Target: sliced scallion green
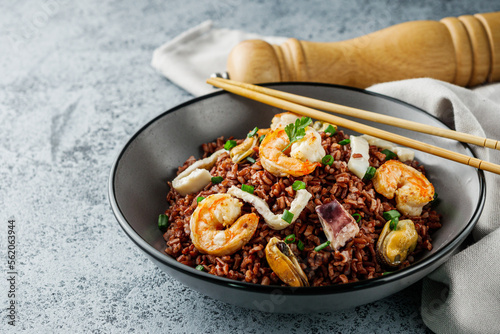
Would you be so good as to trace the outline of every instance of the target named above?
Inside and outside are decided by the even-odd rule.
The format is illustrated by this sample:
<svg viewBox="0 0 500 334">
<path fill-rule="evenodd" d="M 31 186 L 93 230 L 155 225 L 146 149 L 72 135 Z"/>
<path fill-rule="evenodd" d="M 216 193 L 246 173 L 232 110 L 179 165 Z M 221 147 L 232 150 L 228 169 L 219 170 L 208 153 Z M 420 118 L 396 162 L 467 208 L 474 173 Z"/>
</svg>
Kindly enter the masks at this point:
<svg viewBox="0 0 500 334">
<path fill-rule="evenodd" d="M 247 161 L 253 164 L 254 163 L 257 161 L 252 157 L 250 156 L 246 158 Z"/>
<path fill-rule="evenodd" d="M 363 179 L 368 180 L 370 180 L 375 176 L 376 170 L 377 169 L 372 166 L 369 166 L 366 171 L 364 177 L 363 175 Z"/>
<path fill-rule="evenodd" d="M 321 244 L 314 248 L 314 251 L 318 252 L 329 246 L 332 243 L 329 240 Z"/>
<path fill-rule="evenodd" d="M 284 238 L 284 242 L 288 244 L 293 243 L 294 243 L 296 238 L 295 239 L 295 234 L 291 234 L 289 235 Z"/>
<path fill-rule="evenodd" d="M 397 158 L 397 155 L 393 152 L 387 149 L 385 149 L 380 152 L 386 155 L 385 161 Z"/>
<path fill-rule="evenodd" d="M 247 137 L 250 138 L 252 137 L 258 132 L 259 128 L 257 127 L 255 127 L 252 131 L 248 133 Z"/>
<path fill-rule="evenodd" d="M 158 226 L 161 231 L 163 231 L 167 229 L 169 224 L 169 219 L 167 215 L 165 214 L 160 214 L 158 218 Z"/>
<path fill-rule="evenodd" d="M 195 269 L 200 271 L 204 271 L 205 269 L 203 265 L 197 265 L 195 268 Z"/>
<path fill-rule="evenodd" d="M 265 135 L 261 135 L 259 138 L 259 143 L 261 143 L 265 137 Z"/>
<path fill-rule="evenodd" d="M 251 194 L 255 193 L 254 192 L 254 186 L 244 184 L 241 186 L 241 190 L 242 190 Z"/>
<path fill-rule="evenodd" d="M 202 196 L 198 196 L 196 199 L 197 203 L 199 203 L 206 198 Z"/>
<path fill-rule="evenodd" d="M 343 140 L 342 140 L 337 144 L 342 145 L 346 145 L 350 143 L 350 139 L 345 139 Z"/>
<path fill-rule="evenodd" d="M 229 151 L 230 150 L 234 147 L 238 145 L 237 144 L 235 140 L 227 140 L 225 144 L 224 145 L 224 149 Z"/>
<path fill-rule="evenodd" d="M 389 224 L 389 228 L 392 230 L 396 230 L 397 226 L 399 222 L 399 218 L 398 217 L 394 217 L 396 218 L 391 219 Z"/>
<path fill-rule="evenodd" d="M 218 184 L 222 182 L 223 181 L 223 177 L 221 176 L 214 176 L 216 177 L 211 177 L 211 182 L 214 184 Z"/>
<path fill-rule="evenodd" d="M 402 215 L 396 210 L 391 210 L 389 211 L 383 212 L 383 218 L 387 220 L 391 220 L 395 218 L 398 218 Z"/>
<path fill-rule="evenodd" d="M 289 224 L 291 224 L 294 216 L 294 214 L 289 211 L 285 209 L 281 218 L 281 219 L 285 221 Z"/>
<path fill-rule="evenodd" d="M 306 184 L 302 181 L 296 180 L 292 185 L 292 189 L 296 191 L 301 189 L 305 189 L 306 188 Z"/>
<path fill-rule="evenodd" d="M 361 215 L 357 213 L 353 213 L 355 214 L 352 214 L 352 216 L 355 220 L 356 218 L 356 223 L 359 223 L 361 219 Z"/>
<path fill-rule="evenodd" d="M 297 247 L 300 251 L 304 250 L 304 246 L 305 247 L 303 242 L 300 240 L 298 240 L 297 243 Z"/>
<path fill-rule="evenodd" d="M 327 155 L 322 158 L 322 163 L 323 165 L 327 165 L 331 166 L 333 163 L 334 159 L 331 155 Z"/>
<path fill-rule="evenodd" d="M 330 136 L 334 135 L 337 131 L 337 129 L 333 126 L 330 124 L 325 130 L 325 131 L 323 132 L 331 134 L 330 135 Z"/>
</svg>

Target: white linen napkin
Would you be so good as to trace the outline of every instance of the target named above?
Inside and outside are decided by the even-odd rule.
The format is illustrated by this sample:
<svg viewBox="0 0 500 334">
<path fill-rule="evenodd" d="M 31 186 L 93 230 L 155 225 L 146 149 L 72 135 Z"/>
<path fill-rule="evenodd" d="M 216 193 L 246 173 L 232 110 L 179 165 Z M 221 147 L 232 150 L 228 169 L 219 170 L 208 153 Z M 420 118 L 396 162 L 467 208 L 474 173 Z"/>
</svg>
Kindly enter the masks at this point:
<svg viewBox="0 0 500 334">
<path fill-rule="evenodd" d="M 475 243 L 457 254 L 425 279 L 423 285 L 421 314 L 426 326 L 438 333 L 498 333 L 500 329 L 500 227 L 500 176 L 485 171 L 487 190 L 487 196 L 483 213 L 473 232 Z M 370 87 L 369 90 L 387 95 L 407 102 L 423 109 L 439 118 L 449 126 L 459 131 L 494 139 L 500 139 L 500 84 L 491 84 L 471 90 L 432 79 L 414 79 L 380 84 Z M 275 44 L 281 44 L 287 38 L 275 37 L 264 37 L 235 30 L 221 29 L 214 29 L 211 21 L 206 21 L 155 50 L 151 65 L 173 82 L 195 95 L 200 95 L 216 91 L 204 82 L 213 72 L 224 71 L 227 57 L 230 51 L 236 44 L 245 39 L 259 38 Z M 500 151 L 475 147 L 473 149 L 478 158 L 495 163 L 500 164 Z"/>
<path fill-rule="evenodd" d="M 217 90 L 213 87 L 204 83 L 213 73 L 226 71 L 226 61 L 229 53 L 240 41 L 251 39 L 261 39 L 273 44 L 280 44 L 288 38 L 282 37 L 262 36 L 237 30 L 221 29 L 213 28 L 213 22 L 209 20 L 202 23 L 183 33 L 172 40 L 162 45 L 154 51 L 151 65 L 158 71 L 174 83 L 196 96 L 203 95 Z"/>
</svg>

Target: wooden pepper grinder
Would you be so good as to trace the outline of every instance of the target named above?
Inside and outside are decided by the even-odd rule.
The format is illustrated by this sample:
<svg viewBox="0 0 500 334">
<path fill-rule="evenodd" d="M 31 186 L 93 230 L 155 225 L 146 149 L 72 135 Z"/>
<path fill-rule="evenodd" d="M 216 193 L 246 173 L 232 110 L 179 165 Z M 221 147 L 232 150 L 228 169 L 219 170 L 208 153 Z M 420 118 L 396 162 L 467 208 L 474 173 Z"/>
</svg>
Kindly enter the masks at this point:
<svg viewBox="0 0 500 334">
<path fill-rule="evenodd" d="M 500 81 L 500 12 L 444 18 L 440 21 L 417 21 L 402 23 L 361 37 L 339 42 L 323 43 L 302 41 L 292 38 L 280 45 L 271 45 L 261 40 L 248 40 L 241 43 L 232 50 L 228 58 L 227 67 L 231 79 L 251 83 L 290 81 L 310 81 L 345 85 L 364 88 L 377 83 L 420 77 L 429 77 L 463 86 L 469 87 L 488 82 Z"/>
</svg>

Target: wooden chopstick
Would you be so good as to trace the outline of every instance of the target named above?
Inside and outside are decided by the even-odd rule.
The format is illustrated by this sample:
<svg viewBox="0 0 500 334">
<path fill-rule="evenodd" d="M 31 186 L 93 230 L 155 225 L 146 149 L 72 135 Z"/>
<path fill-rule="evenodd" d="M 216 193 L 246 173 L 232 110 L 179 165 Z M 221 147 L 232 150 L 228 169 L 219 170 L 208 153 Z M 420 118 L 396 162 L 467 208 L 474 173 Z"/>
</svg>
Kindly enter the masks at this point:
<svg viewBox="0 0 500 334">
<path fill-rule="evenodd" d="M 285 100 L 259 92 L 255 90 L 250 90 L 231 81 L 219 78 L 209 78 L 207 83 L 238 95 L 246 97 L 272 106 L 294 112 L 302 115 L 333 124 L 355 131 L 366 134 L 427 153 L 493 173 L 500 174 L 500 166 L 492 163 L 449 150 L 445 149 L 422 142 L 396 134 L 346 119 Z"/>
<path fill-rule="evenodd" d="M 241 82 L 219 78 L 216 81 L 224 82 L 254 91 L 279 98 L 305 106 L 344 115 L 380 123 L 410 130 L 451 139 L 479 146 L 500 150 L 500 141 L 481 137 L 448 129 L 441 128 L 429 125 L 368 111 L 352 107 L 345 106 L 330 102 L 323 101 L 307 97 L 285 92 Z"/>
</svg>

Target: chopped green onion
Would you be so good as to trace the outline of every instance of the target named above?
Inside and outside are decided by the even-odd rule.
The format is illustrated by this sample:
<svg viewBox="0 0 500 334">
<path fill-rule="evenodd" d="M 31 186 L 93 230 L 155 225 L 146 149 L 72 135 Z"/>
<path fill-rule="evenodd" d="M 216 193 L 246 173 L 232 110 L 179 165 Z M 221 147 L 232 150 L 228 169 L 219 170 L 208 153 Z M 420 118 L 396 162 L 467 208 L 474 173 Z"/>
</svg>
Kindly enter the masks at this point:
<svg viewBox="0 0 500 334">
<path fill-rule="evenodd" d="M 352 214 L 352 217 L 356 219 L 356 223 L 359 223 L 361 219 L 361 215 L 357 213 L 353 213 L 355 214 Z"/>
<path fill-rule="evenodd" d="M 254 186 L 244 184 L 241 186 L 241 190 L 245 191 L 251 194 L 255 193 L 254 192 Z"/>
<path fill-rule="evenodd" d="M 204 271 L 205 269 L 203 265 L 197 265 L 195 269 L 200 271 Z"/>
<path fill-rule="evenodd" d="M 385 161 L 390 160 L 398 157 L 397 156 L 394 152 L 393 152 L 387 149 L 385 149 L 380 152 L 386 155 Z"/>
<path fill-rule="evenodd" d="M 216 177 L 211 177 L 211 181 L 213 184 L 217 184 L 222 182 L 223 181 L 223 177 L 221 176 L 214 176 Z"/>
<path fill-rule="evenodd" d="M 395 218 L 399 218 L 401 215 L 397 210 L 389 210 L 391 211 L 383 212 L 383 218 L 387 220 L 391 220 Z"/>
<path fill-rule="evenodd" d="M 350 143 L 350 139 L 345 139 L 341 141 L 337 144 L 341 145 L 345 145 Z"/>
<path fill-rule="evenodd" d="M 330 133 L 330 136 L 334 135 L 337 131 L 337 129 L 333 126 L 330 124 L 325 130 L 324 132 L 326 133 Z"/>
<path fill-rule="evenodd" d="M 259 128 L 257 127 L 255 127 L 252 131 L 248 133 L 247 137 L 250 138 L 252 137 L 258 132 Z"/>
<path fill-rule="evenodd" d="M 363 175 L 363 179 L 368 180 L 370 180 L 375 176 L 376 170 L 377 169 L 372 166 L 369 166 L 366 171 L 364 177 Z"/>
<path fill-rule="evenodd" d="M 231 149 L 236 146 L 237 146 L 237 144 L 235 140 L 227 140 L 225 144 L 224 145 L 224 149 L 229 151 Z"/>
<path fill-rule="evenodd" d="M 399 222 L 399 218 L 397 217 L 390 220 L 389 227 L 392 230 L 396 230 L 397 226 Z"/>
<path fill-rule="evenodd" d="M 262 142 L 266 135 L 261 135 L 259 138 L 259 143 L 261 143 Z"/>
<path fill-rule="evenodd" d="M 206 198 L 202 196 L 198 196 L 200 197 L 196 197 L 198 198 L 196 199 L 197 203 L 199 203 Z"/>
<path fill-rule="evenodd" d="M 331 242 L 329 241 L 327 241 L 322 244 L 314 248 L 314 251 L 318 252 L 329 246 Z"/>
<path fill-rule="evenodd" d="M 303 242 L 300 240 L 298 240 L 297 243 L 297 247 L 300 251 L 304 250 L 304 246 L 305 247 Z"/>
<path fill-rule="evenodd" d="M 393 273 L 392 271 L 387 271 L 382 274 L 383 275 L 385 275 Z"/>
<path fill-rule="evenodd" d="M 294 214 L 289 211 L 285 209 L 281 218 L 281 219 L 285 221 L 289 224 L 291 224 L 294 216 Z"/>
<path fill-rule="evenodd" d="M 257 161 L 252 157 L 250 156 L 246 158 L 247 161 L 253 164 L 254 163 Z"/>
<path fill-rule="evenodd" d="M 296 190 L 304 189 L 306 188 L 306 184 L 302 181 L 296 180 L 292 185 L 292 189 L 298 191 Z"/>
<path fill-rule="evenodd" d="M 295 234 L 291 234 L 289 235 L 284 238 L 285 243 L 290 244 L 290 243 L 294 243 L 295 241 Z"/>
<path fill-rule="evenodd" d="M 334 159 L 331 155 L 327 155 L 322 158 L 322 163 L 323 165 L 327 165 L 331 166 L 333 163 Z"/>
<path fill-rule="evenodd" d="M 165 214 L 160 214 L 158 218 L 158 226 L 161 231 L 163 231 L 167 229 L 169 224 L 169 219 L 167 215 Z"/>
</svg>

